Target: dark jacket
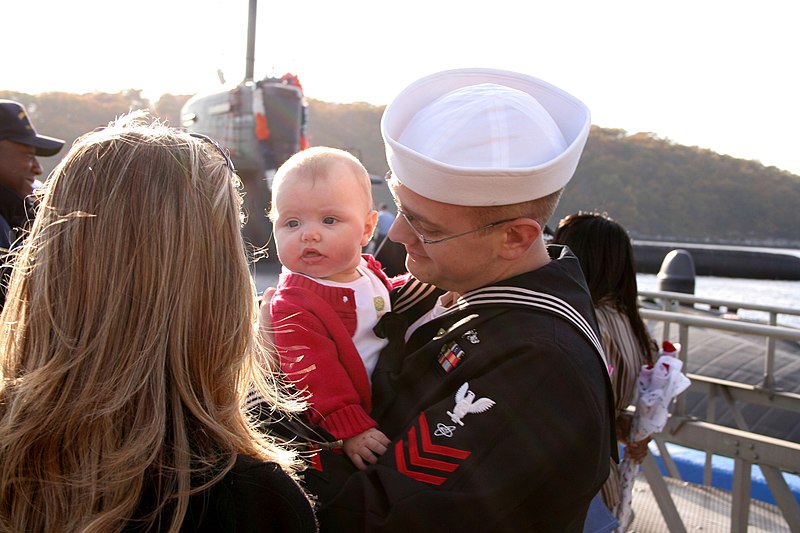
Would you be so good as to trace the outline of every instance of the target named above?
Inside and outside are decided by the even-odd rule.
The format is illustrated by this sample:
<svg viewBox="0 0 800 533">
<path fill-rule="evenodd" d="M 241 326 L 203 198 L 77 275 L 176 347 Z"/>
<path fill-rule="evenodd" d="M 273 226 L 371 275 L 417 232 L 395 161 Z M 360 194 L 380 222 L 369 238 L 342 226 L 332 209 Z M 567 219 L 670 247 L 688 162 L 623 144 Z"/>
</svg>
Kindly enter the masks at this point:
<svg viewBox="0 0 800 533">
<path fill-rule="evenodd" d="M 34 217 L 34 206 L 32 201 L 23 198 L 7 187 L 0 185 L 0 311 L 4 306 L 11 270 L 10 266 L 5 266 L 9 260 L 7 252 L 19 246 L 24 235 L 24 230 L 29 229 L 30 222 Z"/>
<path fill-rule="evenodd" d="M 239 455 L 233 468 L 218 482 L 206 490 L 192 496 L 181 529 L 184 533 L 215 533 L 219 532 L 242 533 L 270 532 L 281 533 L 313 533 L 318 530 L 311 504 L 299 485 L 286 474 L 277 464 Z M 139 527 L 135 517 L 124 531 L 131 533 L 150 533 L 166 530 L 168 523 L 157 524 L 150 529 Z M 155 500 L 152 491 L 145 491 L 136 516 L 141 518 L 154 508 Z"/>
</svg>

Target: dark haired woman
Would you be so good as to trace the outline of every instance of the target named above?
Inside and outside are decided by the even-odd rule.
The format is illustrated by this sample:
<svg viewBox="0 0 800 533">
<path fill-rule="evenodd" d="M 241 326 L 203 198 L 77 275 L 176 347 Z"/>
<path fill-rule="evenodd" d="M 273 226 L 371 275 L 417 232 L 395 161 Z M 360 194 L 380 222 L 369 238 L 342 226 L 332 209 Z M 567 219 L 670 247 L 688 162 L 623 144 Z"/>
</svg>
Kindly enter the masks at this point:
<svg viewBox="0 0 800 533">
<path fill-rule="evenodd" d="M 618 438 L 624 445 L 624 454 L 640 462 L 646 457 L 648 440 L 630 443 L 630 419 L 619 415 L 634 401 L 636 382 L 642 365 L 652 363 L 657 349 L 638 312 L 636 272 L 631 241 L 624 227 L 605 214 L 579 212 L 563 218 L 559 223 L 553 242 L 567 245 L 578 258 L 594 303 L 603 346 L 609 363 L 617 413 L 616 425 Z M 611 511 L 618 505 L 620 494 L 619 472 L 612 466 L 609 477 L 601 492 L 604 501 Z"/>
</svg>

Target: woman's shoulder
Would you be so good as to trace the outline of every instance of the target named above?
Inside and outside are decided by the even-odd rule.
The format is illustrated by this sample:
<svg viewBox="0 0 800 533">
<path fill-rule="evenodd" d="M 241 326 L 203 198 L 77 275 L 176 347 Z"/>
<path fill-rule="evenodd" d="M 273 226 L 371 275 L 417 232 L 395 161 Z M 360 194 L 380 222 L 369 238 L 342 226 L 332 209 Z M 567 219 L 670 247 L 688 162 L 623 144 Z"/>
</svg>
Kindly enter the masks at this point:
<svg viewBox="0 0 800 533">
<path fill-rule="evenodd" d="M 628 318 L 620 311 L 616 307 L 609 303 L 602 300 L 597 304 L 595 306 L 595 312 L 599 326 L 601 330 L 606 326 L 611 324 L 622 325 L 628 325 Z"/>
<path fill-rule="evenodd" d="M 638 343 L 636 339 L 628 317 L 614 307 L 609 305 L 599 305 L 594 308 L 598 324 L 605 346 L 606 351 L 611 348 L 607 343 L 612 343 L 615 349 L 627 353 L 635 354 L 639 352 Z"/>
<path fill-rule="evenodd" d="M 255 487 L 258 493 L 254 500 L 263 499 L 267 495 L 289 503 L 298 504 L 301 508 L 310 505 L 307 495 L 296 480 L 287 473 L 279 464 L 269 461 L 265 461 L 242 455 L 238 455 L 234 466 L 223 479 L 229 486 L 234 487 L 234 492 L 249 498 Z"/>
<path fill-rule="evenodd" d="M 216 484 L 209 489 L 204 499 L 202 523 L 222 527 L 225 531 L 247 532 L 268 532 L 272 531 L 305 533 L 318 531 L 311 501 L 298 483 L 276 463 L 239 455 L 232 469 Z M 199 528 L 198 531 L 210 531 L 214 529 Z"/>
<path fill-rule="evenodd" d="M 226 474 L 225 479 L 230 483 L 242 483 L 246 485 L 251 482 L 263 482 L 287 487 L 300 489 L 299 485 L 279 464 L 269 461 L 264 461 L 251 457 L 239 454 L 232 469 Z"/>
<path fill-rule="evenodd" d="M 255 475 L 259 473 L 270 473 L 270 475 L 275 475 L 282 476 L 285 472 L 277 463 L 269 461 L 265 461 L 241 454 L 238 454 L 235 463 L 231 471 L 237 475 Z"/>
</svg>

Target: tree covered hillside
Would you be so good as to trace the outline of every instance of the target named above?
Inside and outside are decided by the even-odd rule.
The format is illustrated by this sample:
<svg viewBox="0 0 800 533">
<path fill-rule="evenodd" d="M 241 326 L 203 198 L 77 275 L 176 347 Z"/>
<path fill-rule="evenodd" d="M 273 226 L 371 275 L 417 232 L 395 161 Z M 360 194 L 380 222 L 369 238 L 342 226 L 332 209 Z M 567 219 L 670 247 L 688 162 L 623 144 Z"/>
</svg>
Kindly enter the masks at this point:
<svg viewBox="0 0 800 533">
<path fill-rule="evenodd" d="M 721 155 L 709 150 L 675 144 L 651 134 L 626 135 L 622 130 L 593 127 L 584 154 L 574 177 L 568 186 L 557 213 L 559 217 L 579 209 L 592 209 L 605 211 L 629 228 L 635 238 L 768 243 L 782 245 L 800 242 L 798 207 L 800 203 L 800 177 L 756 162 Z"/>
<path fill-rule="evenodd" d="M 575 176 L 569 184 L 551 226 L 564 215 L 580 210 L 604 210 L 629 229 L 633 237 L 639 239 L 670 239 L 686 241 L 744 243 L 800 247 L 800 215 L 800 176 L 752 161 L 721 155 L 709 150 L 679 145 L 650 133 L 629 134 L 622 130 L 594 126 Z M 26 105 L 40 133 L 65 139 L 69 145 L 79 135 L 106 124 L 116 116 L 132 109 L 148 109 L 174 126 L 180 125 L 180 109 L 189 95 L 163 95 L 153 104 L 136 89 L 115 94 L 97 93 L 81 95 L 63 93 L 23 94 L 0 90 L 0 97 L 18 100 Z M 379 127 L 383 107 L 364 103 L 336 104 L 310 99 L 308 137 L 311 145 L 329 145 L 349 150 L 361 159 L 372 174 L 383 175 L 387 169 Z M 46 174 L 56 165 L 60 156 L 40 159 Z"/>
</svg>

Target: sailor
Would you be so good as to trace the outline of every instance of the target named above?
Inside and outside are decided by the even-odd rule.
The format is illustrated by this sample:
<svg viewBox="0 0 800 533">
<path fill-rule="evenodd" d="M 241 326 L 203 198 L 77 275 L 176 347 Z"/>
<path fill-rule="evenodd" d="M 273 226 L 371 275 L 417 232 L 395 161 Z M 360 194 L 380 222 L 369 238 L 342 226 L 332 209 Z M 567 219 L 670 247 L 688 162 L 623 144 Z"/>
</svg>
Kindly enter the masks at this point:
<svg viewBox="0 0 800 533">
<path fill-rule="evenodd" d="M 23 231 L 33 217 L 33 201 L 30 196 L 38 182 L 36 178 L 43 173 L 36 156 L 51 156 L 57 154 L 65 144 L 63 140 L 37 134 L 22 104 L 11 100 L 0 100 L 0 256 L 5 263 L 6 252 L 18 245 Z M 7 269 L 3 269 L 0 290 L 0 310 L 5 300 L 6 283 L 8 274 Z"/>
<path fill-rule="evenodd" d="M 319 495 L 321 531 L 582 531 L 588 505 L 607 477 L 615 445 L 611 388 L 591 302 L 577 259 L 563 246 L 545 246 L 543 231 L 577 165 L 590 129 L 590 113 L 581 101 L 544 81 L 519 73 L 487 69 L 466 69 L 436 73 L 410 85 L 386 108 L 381 125 L 390 171 L 388 183 L 399 211 L 388 237 L 405 245 L 410 280 L 394 295 L 392 309 L 376 327 L 391 339 L 373 374 L 373 416 L 393 444 L 366 471 L 356 472 L 333 452 L 323 452 L 305 477 L 310 489 Z"/>
</svg>

